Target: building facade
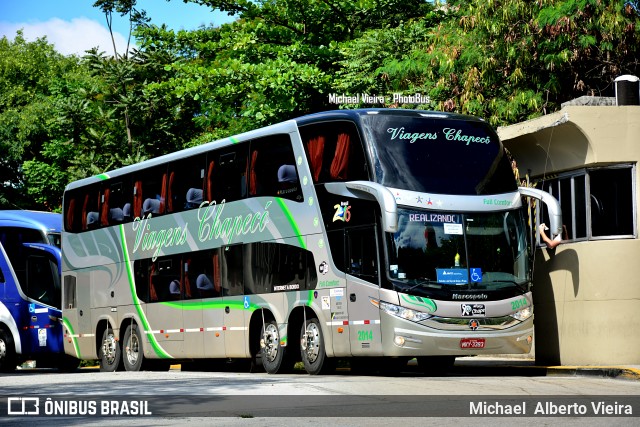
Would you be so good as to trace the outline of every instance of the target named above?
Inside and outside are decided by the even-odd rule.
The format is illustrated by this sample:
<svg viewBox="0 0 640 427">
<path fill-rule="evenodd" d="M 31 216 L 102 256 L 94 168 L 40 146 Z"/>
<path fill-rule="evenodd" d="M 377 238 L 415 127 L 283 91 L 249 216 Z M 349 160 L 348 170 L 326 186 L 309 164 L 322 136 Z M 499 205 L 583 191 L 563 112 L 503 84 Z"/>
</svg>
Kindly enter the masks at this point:
<svg viewBox="0 0 640 427">
<path fill-rule="evenodd" d="M 541 245 L 536 252 L 534 265 L 535 357 L 538 364 L 592 365 L 640 364 L 640 241 L 638 237 L 638 162 L 640 158 L 640 105 L 618 106 L 615 98 L 583 97 L 563 105 L 560 111 L 536 119 L 497 129 L 505 146 L 515 157 L 521 178 L 527 173 L 535 186 L 551 193 L 560 201 L 565 229 L 564 242 L 552 250 Z M 544 222 L 544 212 L 539 206 L 539 222 Z"/>
</svg>

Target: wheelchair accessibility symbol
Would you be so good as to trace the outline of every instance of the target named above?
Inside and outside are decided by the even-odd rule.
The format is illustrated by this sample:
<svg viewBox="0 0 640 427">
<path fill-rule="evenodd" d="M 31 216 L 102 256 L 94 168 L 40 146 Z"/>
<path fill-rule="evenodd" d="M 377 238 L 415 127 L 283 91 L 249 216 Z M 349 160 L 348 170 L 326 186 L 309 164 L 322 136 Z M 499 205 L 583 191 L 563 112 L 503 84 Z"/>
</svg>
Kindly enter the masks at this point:
<svg viewBox="0 0 640 427">
<path fill-rule="evenodd" d="M 481 268 L 471 268 L 470 271 L 471 282 L 474 283 L 481 282 L 482 280 L 482 272 Z"/>
<path fill-rule="evenodd" d="M 249 309 L 250 307 L 250 303 L 249 296 L 245 296 L 244 299 L 244 307 L 245 309 Z"/>
</svg>

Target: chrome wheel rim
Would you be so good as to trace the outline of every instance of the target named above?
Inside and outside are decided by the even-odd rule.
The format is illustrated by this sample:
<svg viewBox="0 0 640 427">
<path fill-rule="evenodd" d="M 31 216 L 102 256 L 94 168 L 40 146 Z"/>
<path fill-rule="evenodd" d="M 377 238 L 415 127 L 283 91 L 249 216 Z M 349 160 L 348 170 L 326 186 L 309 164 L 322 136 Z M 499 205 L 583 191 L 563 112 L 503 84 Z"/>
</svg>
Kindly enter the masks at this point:
<svg viewBox="0 0 640 427">
<path fill-rule="evenodd" d="M 137 363 L 140 353 L 139 354 L 140 348 L 140 344 L 137 335 L 133 334 L 129 337 L 128 344 L 126 348 L 125 355 L 126 353 L 127 360 L 131 366 L 135 365 Z"/>
<path fill-rule="evenodd" d="M 279 335 L 278 330 L 276 326 L 272 324 L 268 324 L 265 328 L 264 335 L 264 344 L 263 351 L 264 355 L 270 362 L 274 361 L 278 354 L 279 344 Z"/>
<path fill-rule="evenodd" d="M 307 359 L 310 363 L 314 363 L 317 359 L 319 355 L 320 347 L 320 331 L 316 323 L 308 323 L 306 328 L 305 335 L 305 344 L 304 349 Z"/>
<path fill-rule="evenodd" d="M 116 358 L 116 342 L 115 338 L 113 334 L 108 334 L 104 341 L 103 340 L 102 351 L 107 363 L 110 365 L 114 363 Z"/>
</svg>

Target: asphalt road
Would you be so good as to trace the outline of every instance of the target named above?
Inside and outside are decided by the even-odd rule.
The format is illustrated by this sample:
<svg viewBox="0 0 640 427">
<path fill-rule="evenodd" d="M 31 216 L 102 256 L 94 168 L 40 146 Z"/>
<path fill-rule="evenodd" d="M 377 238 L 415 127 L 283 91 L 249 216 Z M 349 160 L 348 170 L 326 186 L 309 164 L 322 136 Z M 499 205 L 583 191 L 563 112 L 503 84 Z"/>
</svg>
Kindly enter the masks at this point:
<svg viewBox="0 0 640 427">
<path fill-rule="evenodd" d="M 65 425 L 220 425 L 274 426 L 315 425 L 350 426 L 427 425 L 455 426 L 466 425 L 551 425 L 575 426 L 623 425 L 636 426 L 640 424 L 640 380 L 617 374 L 615 370 L 584 371 L 543 369 L 526 361 L 482 360 L 461 360 L 450 372 L 437 376 L 426 376 L 410 366 L 402 373 L 392 376 L 353 373 L 347 368 L 339 369 L 334 375 L 310 376 L 302 372 L 286 375 L 270 375 L 265 373 L 181 371 L 177 366 L 166 372 L 129 372 L 101 373 L 96 369 L 83 369 L 71 374 L 62 374 L 52 370 L 24 370 L 0 376 L 0 424 L 5 425 L 23 425 L 29 421 L 46 422 L 48 426 Z M 26 396 L 24 410 L 32 413 L 37 398 L 39 415 L 17 415 Z M 570 416 L 561 415 L 569 410 Z"/>
</svg>

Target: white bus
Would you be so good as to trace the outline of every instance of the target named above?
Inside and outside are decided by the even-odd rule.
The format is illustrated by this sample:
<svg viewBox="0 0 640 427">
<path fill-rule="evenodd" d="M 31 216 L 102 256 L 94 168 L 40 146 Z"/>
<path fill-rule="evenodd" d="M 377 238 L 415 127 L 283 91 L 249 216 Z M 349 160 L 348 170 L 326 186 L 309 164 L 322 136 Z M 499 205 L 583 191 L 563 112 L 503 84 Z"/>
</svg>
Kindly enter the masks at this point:
<svg viewBox="0 0 640 427">
<path fill-rule="evenodd" d="M 545 200 L 553 232 L 561 227 L 560 208 L 553 197 L 536 189 L 519 188 L 502 144 L 488 123 L 473 117 L 435 112 L 392 109 L 365 109 L 318 113 L 181 151 L 69 184 L 64 194 L 63 269 L 63 316 L 66 329 L 65 352 L 80 359 L 100 359 L 103 372 L 124 369 L 133 371 L 180 361 L 247 359 L 273 373 L 287 372 L 301 359 L 307 372 L 314 375 L 332 369 L 337 358 L 357 357 L 374 365 L 399 367 L 414 357 L 425 369 L 452 363 L 457 355 L 529 353 L 533 335 L 531 244 L 523 194 Z"/>
</svg>

